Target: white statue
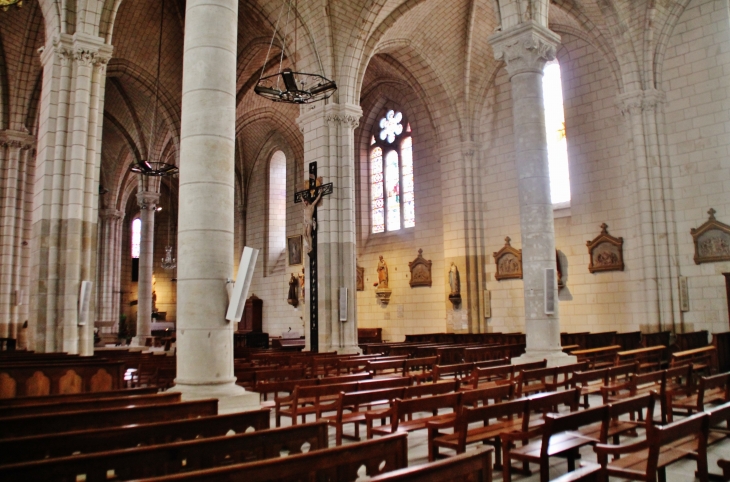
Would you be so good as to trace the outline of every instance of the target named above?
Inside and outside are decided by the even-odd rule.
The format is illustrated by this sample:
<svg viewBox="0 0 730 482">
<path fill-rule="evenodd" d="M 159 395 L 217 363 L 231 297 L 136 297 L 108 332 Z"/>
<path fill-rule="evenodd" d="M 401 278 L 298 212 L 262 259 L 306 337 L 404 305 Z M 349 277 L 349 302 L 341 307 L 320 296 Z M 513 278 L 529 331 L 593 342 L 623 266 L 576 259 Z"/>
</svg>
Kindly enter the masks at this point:
<svg viewBox="0 0 730 482">
<path fill-rule="evenodd" d="M 450 295 L 460 295 L 460 277 L 457 266 L 452 261 L 449 273 L 449 282 L 451 291 Z"/>
</svg>

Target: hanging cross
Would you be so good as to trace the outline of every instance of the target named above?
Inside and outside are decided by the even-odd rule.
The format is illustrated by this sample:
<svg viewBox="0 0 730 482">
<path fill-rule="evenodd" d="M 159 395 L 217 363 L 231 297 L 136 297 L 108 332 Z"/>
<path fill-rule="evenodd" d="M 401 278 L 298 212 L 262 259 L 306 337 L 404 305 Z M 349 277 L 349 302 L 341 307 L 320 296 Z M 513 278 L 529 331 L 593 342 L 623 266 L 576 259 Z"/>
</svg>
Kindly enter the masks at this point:
<svg viewBox="0 0 730 482">
<path fill-rule="evenodd" d="M 318 315 L 317 240 L 317 205 L 322 196 L 333 194 L 333 183 L 321 184 L 321 179 L 317 179 L 317 163 L 312 161 L 309 165 L 309 188 L 295 193 L 294 199 L 295 203 L 305 202 L 304 221 L 304 237 L 308 243 L 310 271 L 310 351 L 318 353 Z"/>
</svg>

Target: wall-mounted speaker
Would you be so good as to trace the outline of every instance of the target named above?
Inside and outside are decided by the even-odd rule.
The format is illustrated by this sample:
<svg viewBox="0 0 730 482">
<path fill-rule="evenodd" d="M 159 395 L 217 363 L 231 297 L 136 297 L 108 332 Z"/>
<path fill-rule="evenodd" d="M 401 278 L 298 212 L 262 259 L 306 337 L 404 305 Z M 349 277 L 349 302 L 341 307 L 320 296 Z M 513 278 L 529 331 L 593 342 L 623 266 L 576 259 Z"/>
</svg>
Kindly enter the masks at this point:
<svg viewBox="0 0 730 482">
<path fill-rule="evenodd" d="M 556 281 L 555 268 L 545 268 L 544 291 L 544 308 L 545 314 L 551 315 L 555 314 L 555 305 L 556 301 L 555 297 L 556 289 Z"/>
</svg>

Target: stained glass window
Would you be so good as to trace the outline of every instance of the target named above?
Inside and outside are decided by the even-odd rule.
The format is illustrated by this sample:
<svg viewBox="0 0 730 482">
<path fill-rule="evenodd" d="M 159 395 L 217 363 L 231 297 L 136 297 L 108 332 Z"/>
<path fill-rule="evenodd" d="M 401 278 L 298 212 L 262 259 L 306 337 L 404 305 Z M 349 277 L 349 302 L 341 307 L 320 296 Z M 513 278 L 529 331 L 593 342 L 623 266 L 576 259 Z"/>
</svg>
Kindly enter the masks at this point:
<svg viewBox="0 0 730 482">
<path fill-rule="evenodd" d="M 413 149 L 410 124 L 406 123 L 401 112 L 390 110 L 380 121 L 375 135 L 371 139 L 372 149 L 370 153 L 371 179 L 372 233 L 378 233 L 394 231 L 415 226 L 415 208 L 413 162 Z"/>
<path fill-rule="evenodd" d="M 569 205 L 571 198 L 566 133 L 560 69 L 559 61 L 555 60 L 550 62 L 545 66 L 543 80 L 543 92 L 545 111 L 545 118 L 548 150 L 549 168 L 551 188 L 551 197 L 553 205 Z"/>
<path fill-rule="evenodd" d="M 142 223 L 140 218 L 136 218 L 132 223 L 132 246 L 131 248 L 132 258 L 140 258 L 141 231 L 141 225 Z"/>
<path fill-rule="evenodd" d="M 371 156 L 372 208 L 372 215 L 373 233 L 380 233 L 385 231 L 384 199 L 383 180 L 383 165 L 382 150 L 379 146 L 372 150 Z"/>
</svg>

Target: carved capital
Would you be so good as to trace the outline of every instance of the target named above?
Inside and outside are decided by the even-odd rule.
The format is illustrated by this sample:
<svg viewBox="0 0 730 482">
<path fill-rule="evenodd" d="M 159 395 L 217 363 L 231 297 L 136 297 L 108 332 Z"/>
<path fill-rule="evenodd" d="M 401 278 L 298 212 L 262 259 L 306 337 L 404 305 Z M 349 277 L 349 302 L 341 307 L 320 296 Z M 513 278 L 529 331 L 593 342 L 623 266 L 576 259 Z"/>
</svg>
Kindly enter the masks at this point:
<svg viewBox="0 0 730 482">
<path fill-rule="evenodd" d="M 325 117 L 325 121 L 329 124 L 337 124 L 354 129 L 359 126 L 359 116 L 352 115 L 346 114 L 327 114 Z"/>
<path fill-rule="evenodd" d="M 6 130 L 0 131 L 0 146 L 7 148 L 14 148 L 22 150 L 28 150 L 34 148 L 36 142 L 36 138 L 28 133 L 27 129 L 24 131 Z"/>
<path fill-rule="evenodd" d="M 123 219 L 125 214 L 124 211 L 112 209 L 103 209 L 99 211 L 99 216 L 103 221 L 108 222 L 112 222 L 117 221 Z"/>
<path fill-rule="evenodd" d="M 666 96 L 664 92 L 654 89 L 630 92 L 617 95 L 617 101 L 618 106 L 623 115 L 638 115 L 645 111 L 650 112 L 662 109 L 666 101 Z"/>
<path fill-rule="evenodd" d="M 557 46 L 560 42 L 560 37 L 555 33 L 533 21 L 530 21 L 491 36 L 489 41 L 493 48 L 496 59 L 504 62 L 510 77 L 520 73 L 529 72 L 542 73 L 544 67 L 547 62 L 555 59 Z"/>
<path fill-rule="evenodd" d="M 156 208 L 159 201 L 160 195 L 159 193 L 147 191 L 137 193 L 137 199 L 140 209 L 145 210 L 154 211 Z"/>
</svg>

